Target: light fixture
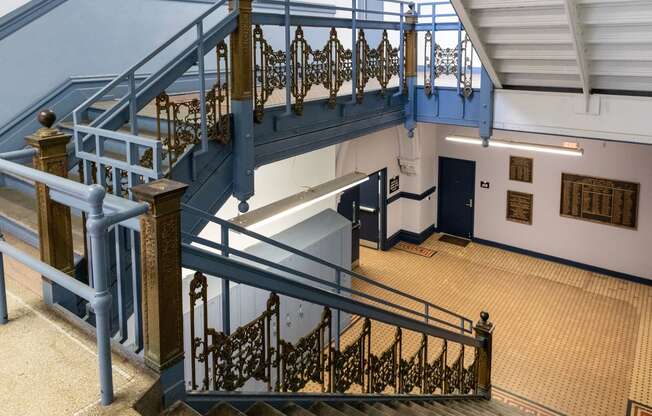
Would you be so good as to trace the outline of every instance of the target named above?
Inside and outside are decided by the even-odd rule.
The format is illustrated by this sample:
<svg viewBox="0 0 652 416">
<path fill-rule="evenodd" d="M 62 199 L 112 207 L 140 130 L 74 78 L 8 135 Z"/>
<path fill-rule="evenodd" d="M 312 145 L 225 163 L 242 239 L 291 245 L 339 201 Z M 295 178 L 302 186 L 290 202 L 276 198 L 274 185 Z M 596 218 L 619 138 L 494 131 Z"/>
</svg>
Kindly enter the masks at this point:
<svg viewBox="0 0 652 416">
<path fill-rule="evenodd" d="M 562 146 L 547 145 L 530 143 L 518 142 L 496 139 L 488 139 L 488 147 L 509 148 L 530 151 L 540 152 L 564 155 L 575 156 L 579 157 L 583 155 L 583 149 L 579 148 L 573 148 Z M 483 141 L 482 139 L 457 136 L 448 136 L 445 140 L 453 142 L 469 144 L 482 145 Z"/>
<path fill-rule="evenodd" d="M 360 172 L 355 172 L 324 183 L 257 209 L 230 219 L 235 224 L 250 229 L 257 228 L 276 220 L 287 216 L 297 212 L 307 207 L 360 184 L 368 180 L 368 175 Z"/>
</svg>

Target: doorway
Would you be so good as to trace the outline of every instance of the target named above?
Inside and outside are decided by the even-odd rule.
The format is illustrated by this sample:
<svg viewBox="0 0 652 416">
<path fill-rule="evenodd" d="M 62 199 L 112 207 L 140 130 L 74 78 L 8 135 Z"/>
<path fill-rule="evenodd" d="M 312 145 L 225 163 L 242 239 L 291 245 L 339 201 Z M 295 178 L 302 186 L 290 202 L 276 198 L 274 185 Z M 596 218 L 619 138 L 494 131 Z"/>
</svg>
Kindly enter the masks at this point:
<svg viewBox="0 0 652 416">
<path fill-rule="evenodd" d="M 341 197 L 338 206 L 338 212 L 352 222 L 353 251 L 352 255 L 354 264 L 357 259 L 360 245 L 377 249 L 385 248 L 386 241 L 386 168 L 369 175 L 369 180 L 344 192 Z"/>
<path fill-rule="evenodd" d="M 474 218 L 475 166 L 475 161 L 464 160 L 445 157 L 439 157 L 438 188 L 439 192 L 438 201 L 438 228 L 440 232 L 468 239 L 473 238 Z"/>
</svg>

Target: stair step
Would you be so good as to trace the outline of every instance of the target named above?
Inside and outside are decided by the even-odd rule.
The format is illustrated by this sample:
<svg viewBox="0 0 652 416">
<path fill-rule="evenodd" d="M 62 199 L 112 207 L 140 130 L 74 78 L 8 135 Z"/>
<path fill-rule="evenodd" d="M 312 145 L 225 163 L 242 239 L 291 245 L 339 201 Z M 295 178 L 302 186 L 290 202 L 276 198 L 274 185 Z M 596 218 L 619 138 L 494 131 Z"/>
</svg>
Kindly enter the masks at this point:
<svg viewBox="0 0 652 416">
<path fill-rule="evenodd" d="M 245 413 L 246 415 L 251 416 L 284 416 L 284 413 L 280 411 L 268 404 L 264 402 L 257 402 L 249 408 Z"/>
<path fill-rule="evenodd" d="M 318 416 L 347 416 L 335 408 L 323 402 L 320 401 L 315 403 L 308 409 L 313 413 Z"/>
<path fill-rule="evenodd" d="M 371 406 L 378 410 L 379 410 L 386 414 L 388 416 L 402 416 L 400 412 L 393 408 L 385 404 L 381 403 L 376 403 Z"/>
<path fill-rule="evenodd" d="M 495 401 L 484 401 L 486 407 L 490 408 L 499 412 L 499 414 L 507 416 L 522 416 L 522 414 L 516 407 L 506 404 Z"/>
<path fill-rule="evenodd" d="M 465 414 L 450 406 L 449 407 L 448 401 L 439 402 L 437 401 L 433 401 L 429 402 L 423 402 L 422 405 L 425 408 L 432 411 L 437 415 L 454 416 L 467 416 Z"/>
<path fill-rule="evenodd" d="M 177 402 L 173 404 L 170 408 L 161 413 L 161 416 L 201 416 L 201 414 L 185 403 L 181 401 L 177 401 Z"/>
<path fill-rule="evenodd" d="M 422 416 L 431 416 L 435 413 L 414 403 L 410 401 L 409 405 L 402 402 L 395 401 L 395 402 L 390 403 L 390 407 L 396 410 L 399 414 L 403 415 Z"/>
<path fill-rule="evenodd" d="M 386 413 L 372 406 L 367 403 L 362 402 L 355 405 L 355 407 L 366 415 L 371 416 L 390 416 L 393 414 Z"/>
<path fill-rule="evenodd" d="M 209 410 L 204 416 L 245 416 L 245 414 L 233 407 L 229 404 L 225 402 L 220 402 Z"/>
<path fill-rule="evenodd" d="M 313 413 L 298 405 L 294 403 L 290 402 L 283 406 L 281 410 L 285 415 L 290 416 L 314 416 L 314 413 Z"/>
<path fill-rule="evenodd" d="M 346 403 L 342 402 L 337 402 L 339 403 L 333 403 L 330 405 L 342 413 L 348 416 L 363 416 L 367 415 L 365 413 L 350 405 Z"/>
</svg>

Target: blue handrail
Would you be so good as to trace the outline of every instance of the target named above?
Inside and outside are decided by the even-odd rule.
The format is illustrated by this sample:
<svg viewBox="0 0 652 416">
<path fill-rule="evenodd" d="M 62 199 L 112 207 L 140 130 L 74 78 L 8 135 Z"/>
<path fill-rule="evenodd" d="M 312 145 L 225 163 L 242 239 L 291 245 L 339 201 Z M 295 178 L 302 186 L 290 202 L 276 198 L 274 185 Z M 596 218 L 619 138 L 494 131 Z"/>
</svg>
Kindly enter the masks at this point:
<svg viewBox="0 0 652 416">
<path fill-rule="evenodd" d="M 218 218 L 186 204 L 182 204 L 183 212 L 217 224 L 228 229 L 250 237 L 262 242 L 286 251 L 330 268 L 339 273 L 345 274 L 385 291 L 388 291 L 407 300 L 419 303 L 424 306 L 424 313 L 408 310 L 402 306 L 393 304 L 390 306 L 408 312 L 422 318 L 427 322 L 431 321 L 455 328 L 467 333 L 472 333 L 473 324 L 472 320 L 426 300 L 391 287 L 365 276 L 285 244 L 247 229 L 223 219 Z M 209 240 L 186 234 L 183 239 L 191 240 L 203 245 L 210 246 L 219 250 L 227 248 Z M 438 311 L 455 319 L 456 323 L 445 321 L 430 315 L 431 309 Z M 235 249 L 228 247 L 229 253 L 236 253 Z M 291 272 L 304 277 L 302 272 L 295 271 Z M 340 290 L 352 291 L 341 286 Z M 369 294 L 362 294 L 363 297 L 370 298 Z M 256 258 L 256 261 L 263 263 L 262 259 Z M 275 264 L 271 267 L 279 268 L 279 265 Z M 320 283 L 329 284 L 325 281 L 321 280 Z M 377 298 L 372 301 L 378 302 Z M 379 303 L 386 303 L 385 300 Z"/>
</svg>

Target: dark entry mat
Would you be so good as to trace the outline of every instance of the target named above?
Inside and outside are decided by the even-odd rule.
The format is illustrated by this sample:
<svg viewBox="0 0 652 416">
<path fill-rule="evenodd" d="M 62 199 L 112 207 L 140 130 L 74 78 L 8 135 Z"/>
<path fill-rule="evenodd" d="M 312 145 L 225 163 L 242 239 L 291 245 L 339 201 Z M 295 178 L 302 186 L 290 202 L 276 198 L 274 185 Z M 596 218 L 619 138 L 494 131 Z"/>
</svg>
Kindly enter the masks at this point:
<svg viewBox="0 0 652 416">
<path fill-rule="evenodd" d="M 470 240 L 465 239 L 449 235 L 444 234 L 439 238 L 439 242 L 440 241 L 452 244 L 463 247 L 466 247 L 470 242 Z"/>
</svg>

